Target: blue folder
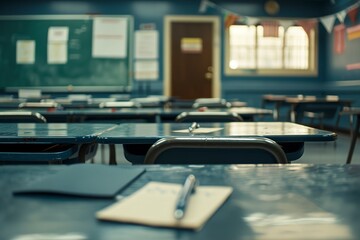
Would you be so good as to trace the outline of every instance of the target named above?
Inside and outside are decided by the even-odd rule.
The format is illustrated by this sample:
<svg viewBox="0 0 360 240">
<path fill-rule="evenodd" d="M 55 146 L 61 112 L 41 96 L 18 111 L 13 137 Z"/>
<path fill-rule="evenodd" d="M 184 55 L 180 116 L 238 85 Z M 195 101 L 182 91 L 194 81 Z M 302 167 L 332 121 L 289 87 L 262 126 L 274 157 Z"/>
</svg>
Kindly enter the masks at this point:
<svg viewBox="0 0 360 240">
<path fill-rule="evenodd" d="M 21 187 L 12 192 L 15 194 L 56 194 L 83 197 L 106 198 L 112 198 L 122 190 L 126 188 L 129 184 L 142 174 L 146 170 L 143 168 L 128 168 L 111 166 L 96 164 L 73 164 L 75 165 L 70 165 L 63 170 L 53 175 L 44 178 L 39 181 L 31 183 L 27 186 Z"/>
</svg>

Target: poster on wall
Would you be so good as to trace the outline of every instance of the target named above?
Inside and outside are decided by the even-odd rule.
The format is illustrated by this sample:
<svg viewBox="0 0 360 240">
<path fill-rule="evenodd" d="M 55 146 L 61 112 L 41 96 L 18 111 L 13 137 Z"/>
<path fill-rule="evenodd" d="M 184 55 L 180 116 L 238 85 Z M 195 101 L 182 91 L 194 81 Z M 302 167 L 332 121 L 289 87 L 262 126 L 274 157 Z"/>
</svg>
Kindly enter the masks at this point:
<svg viewBox="0 0 360 240">
<path fill-rule="evenodd" d="M 33 40 L 18 40 L 16 43 L 16 63 L 19 64 L 34 64 L 35 62 L 35 41 Z"/>
<path fill-rule="evenodd" d="M 158 31 L 154 30 L 139 30 L 135 32 L 135 58 L 138 59 L 154 59 L 158 58 Z"/>
<path fill-rule="evenodd" d="M 135 78 L 136 80 L 145 81 L 150 81 L 157 80 L 159 76 L 158 63 L 158 61 L 156 60 L 137 60 L 135 63 Z"/>
<path fill-rule="evenodd" d="M 203 45 L 202 40 L 201 38 L 182 38 L 181 41 L 181 52 L 184 53 L 201 53 Z"/>
<path fill-rule="evenodd" d="M 119 17 L 95 17 L 93 24 L 93 34 L 92 56 L 95 58 L 127 58 L 127 18 Z"/>
<path fill-rule="evenodd" d="M 357 25 L 350 27 L 347 28 L 347 35 L 349 40 L 353 40 L 359 38 L 360 38 L 360 24 L 357 24 Z"/>
<path fill-rule="evenodd" d="M 69 28 L 67 27 L 59 27 L 55 26 L 49 28 L 48 33 L 47 60 L 48 64 L 66 64 L 68 60 L 68 46 Z"/>
</svg>

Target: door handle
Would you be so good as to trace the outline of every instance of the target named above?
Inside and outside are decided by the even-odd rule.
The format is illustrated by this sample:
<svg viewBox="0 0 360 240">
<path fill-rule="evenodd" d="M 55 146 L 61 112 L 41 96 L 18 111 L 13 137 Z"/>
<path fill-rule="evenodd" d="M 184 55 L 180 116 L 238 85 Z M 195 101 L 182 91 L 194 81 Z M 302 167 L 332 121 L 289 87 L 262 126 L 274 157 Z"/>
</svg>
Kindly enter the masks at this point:
<svg viewBox="0 0 360 240">
<path fill-rule="evenodd" d="M 211 72 L 207 72 L 206 74 L 205 72 L 205 79 L 212 80 L 213 74 Z"/>
</svg>

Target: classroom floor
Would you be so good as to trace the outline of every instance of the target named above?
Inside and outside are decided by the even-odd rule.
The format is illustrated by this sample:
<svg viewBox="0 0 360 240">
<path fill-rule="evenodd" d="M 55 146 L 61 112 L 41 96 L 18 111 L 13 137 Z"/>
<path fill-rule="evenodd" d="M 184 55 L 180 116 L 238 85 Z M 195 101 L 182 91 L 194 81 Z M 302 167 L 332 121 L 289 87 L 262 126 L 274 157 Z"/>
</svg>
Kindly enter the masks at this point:
<svg viewBox="0 0 360 240">
<path fill-rule="evenodd" d="M 351 138 L 349 133 L 337 133 L 338 136 L 336 142 L 309 142 L 305 143 L 305 147 L 303 156 L 299 159 L 292 163 L 305 163 L 328 164 L 345 164 L 350 145 Z M 99 146 L 98 152 L 94 160 L 97 163 L 107 163 L 109 155 L 107 146 Z M 117 157 L 117 163 L 120 164 L 130 164 L 124 157 L 123 152 L 122 145 L 117 145 L 116 149 Z M 352 164 L 360 164 L 360 138 L 357 141 L 352 159 Z"/>
</svg>

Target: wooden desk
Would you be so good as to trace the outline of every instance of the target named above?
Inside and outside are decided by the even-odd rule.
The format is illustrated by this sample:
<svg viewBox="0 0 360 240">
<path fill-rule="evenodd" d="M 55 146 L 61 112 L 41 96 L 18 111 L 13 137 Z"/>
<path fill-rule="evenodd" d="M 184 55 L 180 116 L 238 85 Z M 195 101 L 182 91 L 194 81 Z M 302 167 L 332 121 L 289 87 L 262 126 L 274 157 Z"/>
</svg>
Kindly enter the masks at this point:
<svg viewBox="0 0 360 240">
<path fill-rule="evenodd" d="M 51 111 L 37 111 L 46 118 L 48 122 L 88 122 L 86 121 L 95 122 L 123 122 L 128 120 L 132 121 L 135 120 L 149 122 L 168 122 L 174 121 L 177 116 L 183 112 L 188 111 L 197 111 L 194 109 L 174 109 L 152 108 L 149 107 L 145 108 L 130 108 L 108 109 L 99 109 L 95 108 L 91 109 L 63 110 Z M 273 110 L 248 107 L 235 107 L 237 108 L 221 109 L 211 109 L 208 111 L 228 111 L 237 113 L 243 117 L 246 121 L 253 121 L 257 116 L 271 115 Z"/>
<path fill-rule="evenodd" d="M 256 117 L 267 115 L 271 115 L 272 114 L 272 110 L 259 108 L 247 107 L 233 107 L 229 108 L 210 108 L 202 111 L 211 111 L 211 112 L 215 111 L 224 112 L 233 112 L 238 114 L 246 121 L 254 121 Z M 188 112 L 197 111 L 196 109 L 190 108 L 188 109 L 165 109 L 160 111 L 159 115 L 162 120 L 167 120 L 174 121 L 177 116 L 183 112 Z"/>
<path fill-rule="evenodd" d="M 274 113 L 274 119 L 278 121 L 280 116 L 280 108 L 284 106 L 290 107 L 290 121 L 296 122 L 297 118 L 296 107 L 303 105 L 307 105 L 316 104 L 320 106 L 327 107 L 325 106 L 337 104 L 341 107 L 350 107 L 353 101 L 345 99 L 341 99 L 336 96 L 332 96 L 330 95 L 326 97 L 321 97 L 302 95 L 294 95 L 290 96 L 282 95 L 278 95 L 266 94 L 268 95 L 263 95 L 262 100 L 262 108 L 265 108 L 267 104 L 272 103 L 270 104 L 275 104 Z"/>
<path fill-rule="evenodd" d="M 274 120 L 279 121 L 280 119 L 280 109 L 285 102 L 285 99 L 289 96 L 283 95 L 279 95 L 267 94 L 262 96 L 262 108 L 266 108 L 267 103 L 268 104 L 272 104 L 276 105 L 274 107 L 273 116 Z"/>
<path fill-rule="evenodd" d="M 321 109 L 322 107 L 325 111 L 327 106 L 338 106 L 339 112 L 344 107 L 351 107 L 351 105 L 353 101 L 352 100 L 338 99 L 329 99 L 325 98 L 307 97 L 301 98 L 295 97 L 289 97 L 285 99 L 285 103 L 291 105 L 290 118 L 291 122 L 296 122 L 297 120 L 297 115 L 298 113 L 296 109 L 298 107 L 304 107 L 308 106 L 309 109 L 311 109 L 311 106 L 315 106 L 315 108 Z M 333 113 L 336 114 L 336 112 Z"/>
<path fill-rule="evenodd" d="M 145 109 L 109 109 L 105 108 L 101 109 L 97 108 L 92 108 L 86 109 L 61 110 L 52 112 L 44 111 L 37 111 L 40 113 L 50 122 L 56 122 L 79 123 L 84 123 L 89 122 L 96 123 L 118 123 L 126 121 L 156 122 L 158 118 L 158 112 Z"/>
<path fill-rule="evenodd" d="M 139 239 L 195 240 L 200 239 L 216 240 L 251 239 L 317 239 L 321 240 L 338 239 L 360 239 L 360 230 L 357 223 L 360 218 L 359 203 L 360 165 L 309 165 L 292 164 L 288 165 L 255 166 L 245 165 L 218 165 L 197 167 L 183 166 L 146 166 L 146 172 L 120 194 L 127 197 L 150 181 L 182 183 L 187 175 L 193 173 L 199 180 L 201 185 L 209 185 L 232 186 L 234 191 L 230 197 L 209 220 L 200 231 L 192 231 L 177 229 L 149 227 L 139 225 L 99 221 L 95 219 L 95 213 L 116 201 L 112 199 L 98 199 L 78 198 L 43 195 L 12 195 L 13 190 L 57 173 L 68 166 L 61 165 L 23 166 L 0 166 L 0 188 L 2 192 L 0 196 L 0 222 L 1 226 L 0 239 L 14 239 L 18 236 L 29 234 L 61 234 L 78 233 L 88 240 Z M 133 168 L 137 166 L 120 166 Z"/>
<path fill-rule="evenodd" d="M 207 127 L 212 128 L 217 127 L 221 129 L 212 133 L 192 134 L 186 131 L 183 133 L 173 132 L 179 130 L 186 130 L 190 126 L 189 123 L 163 123 L 159 124 L 153 123 L 128 123 L 121 124 L 104 133 L 99 136 L 97 142 L 105 144 L 117 144 L 132 145 L 137 144 L 150 145 L 154 143 L 158 140 L 164 137 L 210 137 L 214 136 L 221 137 L 234 137 L 259 136 L 268 137 L 283 146 L 289 160 L 295 160 L 301 157 L 305 141 L 334 141 L 336 138 L 336 134 L 332 132 L 317 129 L 298 124 L 286 122 L 233 122 L 231 123 L 201 123 L 201 127 Z"/>
<path fill-rule="evenodd" d="M 360 108 L 345 108 L 340 114 L 345 115 L 349 115 L 354 116 L 356 117 L 355 121 L 356 123 L 354 128 L 352 129 L 351 134 L 351 141 L 349 150 L 347 158 L 346 163 L 349 164 L 351 163 L 353 154 L 358 136 L 359 132 L 360 124 Z"/>
<path fill-rule="evenodd" d="M 49 124 L 43 123 L 2 123 L 0 126 L 0 161 L 13 162 L 30 162 L 37 161 L 44 162 L 68 160 L 69 157 L 78 159 L 80 163 L 85 161 L 87 157 L 96 153 L 96 140 L 99 135 L 115 126 L 114 124 L 79 124 L 53 123 Z"/>
</svg>

